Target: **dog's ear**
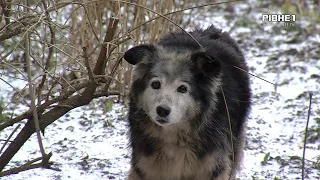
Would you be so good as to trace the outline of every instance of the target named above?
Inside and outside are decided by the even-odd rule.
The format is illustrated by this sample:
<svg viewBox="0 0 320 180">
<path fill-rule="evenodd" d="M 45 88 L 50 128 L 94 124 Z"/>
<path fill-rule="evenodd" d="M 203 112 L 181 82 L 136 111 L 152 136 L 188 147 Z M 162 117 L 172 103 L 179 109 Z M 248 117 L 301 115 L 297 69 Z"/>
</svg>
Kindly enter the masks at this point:
<svg viewBox="0 0 320 180">
<path fill-rule="evenodd" d="M 143 60 L 152 54 L 155 50 L 155 46 L 150 44 L 145 44 L 147 45 L 140 45 L 132 48 L 125 52 L 124 57 L 125 60 L 130 64 L 135 65 Z"/>
<path fill-rule="evenodd" d="M 219 75 L 221 70 L 221 65 L 219 61 L 213 57 L 209 56 L 204 52 L 198 52 L 191 55 L 191 59 L 194 63 L 197 69 L 198 70 L 206 75 L 210 77 Z"/>
</svg>

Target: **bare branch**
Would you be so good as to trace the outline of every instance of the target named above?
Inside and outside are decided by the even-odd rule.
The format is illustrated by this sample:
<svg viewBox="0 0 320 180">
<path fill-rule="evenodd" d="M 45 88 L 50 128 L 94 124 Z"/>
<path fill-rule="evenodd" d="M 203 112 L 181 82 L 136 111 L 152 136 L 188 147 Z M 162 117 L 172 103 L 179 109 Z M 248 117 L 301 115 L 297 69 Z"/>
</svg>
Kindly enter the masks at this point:
<svg viewBox="0 0 320 180">
<path fill-rule="evenodd" d="M 262 80 L 266 82 L 275 86 L 276 84 L 262 78 L 258 76 L 248 72 L 248 71 L 245 70 L 239 67 L 235 66 L 232 66 L 235 68 L 249 74 L 250 75 L 257 78 Z"/>
<path fill-rule="evenodd" d="M 8 39 L 12 38 L 12 37 L 20 34 L 26 31 L 26 28 L 38 22 L 39 20 L 39 18 L 35 16 L 28 16 L 30 17 L 25 17 L 21 19 L 10 23 L 0 30 L 0 42 L 5 40 Z"/>
<path fill-rule="evenodd" d="M 9 141 L 10 143 L 10 140 L 13 135 L 21 126 L 21 124 L 19 124 L 19 125 L 15 127 L 15 128 L 8 137 L 6 141 L 5 139 L 5 142 L 0 150 L 0 155 L 7 144 Z"/>
<path fill-rule="evenodd" d="M 18 91 L 20 90 L 18 90 L 14 87 L 8 82 L 2 78 L 0 76 L 0 80 L 4 82 L 11 87 L 14 91 L 18 93 L 19 95 L 28 106 L 29 104 L 25 99 L 23 95 Z M 1 132 L 1 127 L 0 130 Z"/>
<path fill-rule="evenodd" d="M 306 124 L 305 135 L 303 150 L 302 165 L 302 180 L 304 180 L 305 174 L 304 176 L 305 166 L 305 156 L 306 144 L 308 133 L 308 129 L 309 121 L 311 113 L 312 97 L 312 93 L 309 93 L 309 104 L 308 115 Z"/>
<path fill-rule="evenodd" d="M 94 75 L 90 66 L 89 60 L 88 58 L 87 51 L 86 47 L 81 48 L 83 49 L 83 57 L 85 62 L 85 66 L 86 65 L 89 77 L 89 80 L 92 81 L 93 84 L 95 81 Z"/>
<path fill-rule="evenodd" d="M 50 169 L 58 171 L 60 171 L 60 170 L 55 168 L 51 168 L 52 163 L 50 162 L 47 164 L 42 163 L 44 162 L 36 163 L 35 162 L 42 160 L 42 157 L 40 157 L 33 160 L 29 161 L 25 164 L 19 167 L 13 168 L 6 171 L 0 172 L 0 177 L 7 176 L 7 175 L 16 174 L 25 171 L 38 168 L 43 168 Z M 49 153 L 47 156 L 48 159 L 50 159 L 52 155 L 52 153 Z"/>
<path fill-rule="evenodd" d="M 66 99 L 74 93 L 76 93 L 75 92 L 87 87 L 90 83 L 90 81 L 88 81 L 75 85 L 73 85 L 72 88 L 68 89 L 61 93 L 61 95 L 42 104 L 37 106 L 37 112 L 42 112 L 51 105 L 60 101 L 62 101 Z M 33 110 L 31 109 L 9 121 L 3 122 L 5 123 L 0 124 L 0 131 L 1 131 L 7 127 L 11 126 L 16 123 L 22 121 L 20 120 L 29 119 L 32 117 Z"/>
<path fill-rule="evenodd" d="M 105 68 L 107 61 L 106 62 L 107 52 L 107 44 L 102 44 L 101 50 L 99 56 L 97 60 L 97 62 L 93 71 L 95 75 L 103 75 L 104 73 Z M 110 42 L 113 38 L 116 31 L 117 25 L 119 21 L 119 19 L 111 18 L 109 20 L 109 24 L 107 28 L 107 33 L 104 39 L 104 42 Z"/>
<path fill-rule="evenodd" d="M 31 71 L 30 52 L 30 35 L 28 31 L 26 31 L 24 41 L 25 39 L 25 55 L 26 63 L 28 78 L 29 90 L 31 98 L 31 108 L 33 112 L 33 119 L 34 121 L 37 134 L 38 142 L 39 146 L 43 159 L 45 159 L 45 155 L 46 155 L 43 145 L 40 132 L 40 128 L 39 124 L 38 113 L 36 107 L 36 100 L 35 96 L 34 87 L 32 79 Z M 25 9 L 26 12 L 29 10 Z M 27 0 L 26 3 L 28 3 Z M 26 4 L 27 6 L 29 5 L 27 4 Z"/>
<path fill-rule="evenodd" d="M 52 58 L 53 54 L 54 47 L 55 41 L 55 32 L 52 26 L 51 21 L 50 14 L 49 14 L 45 0 L 42 0 L 42 3 L 45 10 L 46 18 L 47 16 L 48 25 L 50 32 L 51 36 L 50 41 L 50 43 L 47 43 L 49 51 L 48 55 L 45 62 L 46 62 L 45 65 L 44 69 L 45 71 L 44 76 L 43 74 L 42 79 L 38 87 L 38 105 L 40 104 L 41 100 L 41 94 L 43 86 L 45 82 L 47 76 L 47 72 L 49 68 L 50 62 Z"/>
<path fill-rule="evenodd" d="M 111 70 L 110 77 L 112 77 L 108 79 L 106 84 L 104 88 L 107 92 L 108 90 L 110 85 L 115 75 L 117 69 L 120 64 L 121 60 L 122 60 L 122 56 L 119 56 L 117 60 L 113 67 L 112 72 Z"/>
</svg>

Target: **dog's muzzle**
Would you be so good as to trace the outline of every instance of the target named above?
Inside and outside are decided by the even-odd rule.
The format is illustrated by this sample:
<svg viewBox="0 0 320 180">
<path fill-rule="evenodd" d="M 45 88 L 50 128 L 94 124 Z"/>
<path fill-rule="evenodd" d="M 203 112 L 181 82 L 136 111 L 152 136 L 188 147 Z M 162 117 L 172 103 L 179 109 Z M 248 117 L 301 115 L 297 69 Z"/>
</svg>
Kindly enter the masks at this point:
<svg viewBox="0 0 320 180">
<path fill-rule="evenodd" d="M 171 111 L 171 109 L 167 106 L 161 105 L 163 106 L 158 106 L 156 109 L 156 111 L 158 115 L 161 118 L 157 119 L 157 123 L 158 122 L 161 124 L 165 124 L 169 122 L 167 117 L 168 117 Z"/>
</svg>

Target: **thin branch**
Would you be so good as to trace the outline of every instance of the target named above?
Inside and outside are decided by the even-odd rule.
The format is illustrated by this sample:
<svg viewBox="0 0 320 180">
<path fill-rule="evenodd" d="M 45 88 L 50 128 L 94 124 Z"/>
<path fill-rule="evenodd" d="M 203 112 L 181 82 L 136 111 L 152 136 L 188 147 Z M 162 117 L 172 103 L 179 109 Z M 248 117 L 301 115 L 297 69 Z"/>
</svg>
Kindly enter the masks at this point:
<svg viewBox="0 0 320 180">
<path fill-rule="evenodd" d="M 96 40 L 99 41 L 99 39 L 94 29 L 91 21 L 86 8 L 85 6 L 82 6 L 85 12 L 87 18 L 90 26 L 94 35 L 95 35 Z"/>
<path fill-rule="evenodd" d="M 15 128 L 8 137 L 6 141 L 5 139 L 5 142 L 0 150 L 0 155 L 7 144 L 9 141 L 10 143 L 10 140 L 14 133 L 20 128 L 21 124 L 19 124 L 19 125 L 15 127 Z"/>
<path fill-rule="evenodd" d="M 234 151 L 233 138 L 232 127 L 231 120 L 228 107 L 224 92 L 222 86 L 220 86 L 220 87 L 224 101 L 227 114 L 228 118 L 229 129 L 230 137 L 230 141 L 232 156 L 232 166 L 234 166 Z M 231 176 L 231 174 L 228 179 L 230 180 Z"/>
<path fill-rule="evenodd" d="M 41 160 L 43 158 L 41 157 L 40 157 L 33 160 L 29 161 L 23 165 L 19 167 L 14 168 L 1 172 L 0 173 L 0 177 L 7 176 L 7 175 L 16 174 L 25 171 L 38 168 L 44 168 L 53 170 L 57 171 L 61 171 L 59 169 L 51 167 L 52 163 L 50 162 L 47 164 L 42 163 L 44 162 L 34 163 Z M 52 154 L 53 153 L 49 153 L 48 156 L 48 158 L 51 158 Z"/>
<path fill-rule="evenodd" d="M 308 133 L 308 129 L 309 121 L 311 113 L 312 97 L 312 93 L 309 93 L 309 104 L 308 115 L 307 119 L 305 132 L 304 145 L 303 150 L 302 165 L 302 180 L 304 180 L 305 174 L 304 176 L 305 166 L 305 155 L 306 145 Z"/>
<path fill-rule="evenodd" d="M 37 157 L 39 158 L 36 158 L 32 160 L 30 160 L 20 167 L 27 166 L 28 166 L 38 161 L 42 160 L 42 157 Z"/>
<path fill-rule="evenodd" d="M 111 72 L 109 76 L 112 78 L 108 79 L 104 88 L 108 93 L 108 91 L 109 87 L 111 83 L 114 78 L 116 71 L 118 67 L 119 66 L 122 59 L 122 56 L 119 56 L 116 62 L 113 67 Z"/>
<path fill-rule="evenodd" d="M 239 67 L 236 66 L 232 66 L 239 70 L 243 71 L 252 76 L 262 80 L 270 84 L 275 85 L 276 85 L 276 84 L 262 78 L 247 71 Z"/>
<path fill-rule="evenodd" d="M 71 86 L 69 87 L 71 88 L 64 91 L 57 97 L 46 102 L 42 104 L 37 106 L 37 112 L 42 112 L 48 107 L 53 104 L 66 99 L 74 93 L 84 88 L 88 87 L 88 86 L 90 83 L 90 81 L 87 81 L 85 82 Z M 26 119 L 30 119 L 34 110 L 31 109 L 9 121 L 3 122 L 5 123 L 0 124 L 0 131 L 1 131 L 7 127 L 11 126 L 16 123 L 21 121 L 22 120 Z"/>
<path fill-rule="evenodd" d="M 44 6 L 46 18 L 48 22 L 48 26 L 50 31 L 51 36 L 50 41 L 50 43 L 47 43 L 48 47 L 49 50 L 48 55 L 45 62 L 45 68 L 44 66 L 45 72 L 42 77 L 40 84 L 38 86 L 38 106 L 41 102 L 41 95 L 43 86 L 45 82 L 47 76 L 47 72 L 49 68 L 51 59 L 52 59 L 54 47 L 55 41 L 55 32 L 52 26 L 51 22 L 51 18 L 49 13 L 47 7 L 45 0 L 42 0 L 43 8 Z"/>
<path fill-rule="evenodd" d="M 81 48 L 83 49 L 83 57 L 85 62 L 85 66 L 86 66 L 88 72 L 89 80 L 93 83 L 95 82 L 94 73 L 93 75 L 92 69 L 90 65 L 87 53 L 87 48 L 85 47 Z"/>
<path fill-rule="evenodd" d="M 6 139 L 0 139 L 0 141 L 4 141 L 4 142 L 8 141 L 9 142 L 14 142 L 10 140 L 9 141 Z"/>
<path fill-rule="evenodd" d="M 10 24 L 5 26 L 5 28 L 1 29 L 0 32 L 0 42 L 5 40 L 8 39 L 12 38 L 12 37 L 20 34 L 26 31 L 25 28 L 25 27 L 30 26 L 38 22 L 38 17 L 34 16 L 30 16 L 32 17 L 27 17 L 23 19 L 20 21 L 15 21 L 11 23 Z"/>
<path fill-rule="evenodd" d="M 36 108 L 36 104 L 35 100 L 36 100 L 35 96 L 34 87 L 32 79 L 31 69 L 30 54 L 30 35 L 29 31 L 26 31 L 25 34 L 24 38 L 25 42 L 25 55 L 27 70 L 28 79 L 30 96 L 31 96 L 31 108 L 33 112 L 33 118 L 35 125 L 39 146 L 43 159 L 45 159 L 45 155 L 46 155 L 43 145 L 41 137 L 39 122 L 38 116 L 38 112 Z M 28 11 L 26 8 L 25 11 Z M 28 3 L 27 0 L 26 3 Z M 26 4 L 27 6 L 29 5 L 27 4 Z"/>
<path fill-rule="evenodd" d="M 2 78 L 0 76 L 0 80 L 1 80 L 11 87 L 16 93 L 17 91 L 17 95 L 18 93 L 19 95 L 26 104 L 26 105 L 31 106 L 29 104 L 21 93 L 14 87 L 8 82 Z M 1 128 L 0 130 L 1 132 Z"/>
<path fill-rule="evenodd" d="M 51 86 L 46 94 L 44 98 L 44 101 L 49 101 L 50 96 L 53 94 L 52 92 L 55 87 L 59 84 L 59 80 L 58 79 L 54 79 L 54 80 L 51 84 Z M 38 107 L 40 104 L 42 103 L 38 103 Z"/>
</svg>

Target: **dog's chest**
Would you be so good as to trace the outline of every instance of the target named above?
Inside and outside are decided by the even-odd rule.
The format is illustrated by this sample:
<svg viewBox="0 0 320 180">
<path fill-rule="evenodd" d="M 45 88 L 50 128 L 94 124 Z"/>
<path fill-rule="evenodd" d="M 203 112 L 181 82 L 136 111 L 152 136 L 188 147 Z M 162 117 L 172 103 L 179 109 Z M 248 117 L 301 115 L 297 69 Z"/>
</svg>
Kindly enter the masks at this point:
<svg viewBox="0 0 320 180">
<path fill-rule="evenodd" d="M 139 159 L 138 164 L 139 168 L 141 169 L 148 179 L 159 180 L 157 179 L 166 180 L 198 179 L 204 180 L 208 178 L 208 176 L 211 176 L 210 173 L 215 166 L 215 157 L 211 156 L 203 159 L 199 159 L 194 152 L 193 149 L 187 146 L 178 146 L 175 144 L 163 144 L 163 146 L 159 148 L 159 150 L 152 155 L 147 157 L 143 156 Z"/>
<path fill-rule="evenodd" d="M 147 157 L 146 156 L 142 156 L 138 164 L 147 176 L 154 176 L 150 179 L 157 179 L 158 177 L 162 177 L 165 179 L 170 179 L 163 176 L 174 176 L 177 178 L 181 178 L 181 176 L 187 177 L 192 175 L 198 163 L 198 158 L 190 148 L 183 147 L 179 147 L 175 145 L 171 144 L 167 144 L 162 147 L 156 152 L 152 155 Z"/>
</svg>

